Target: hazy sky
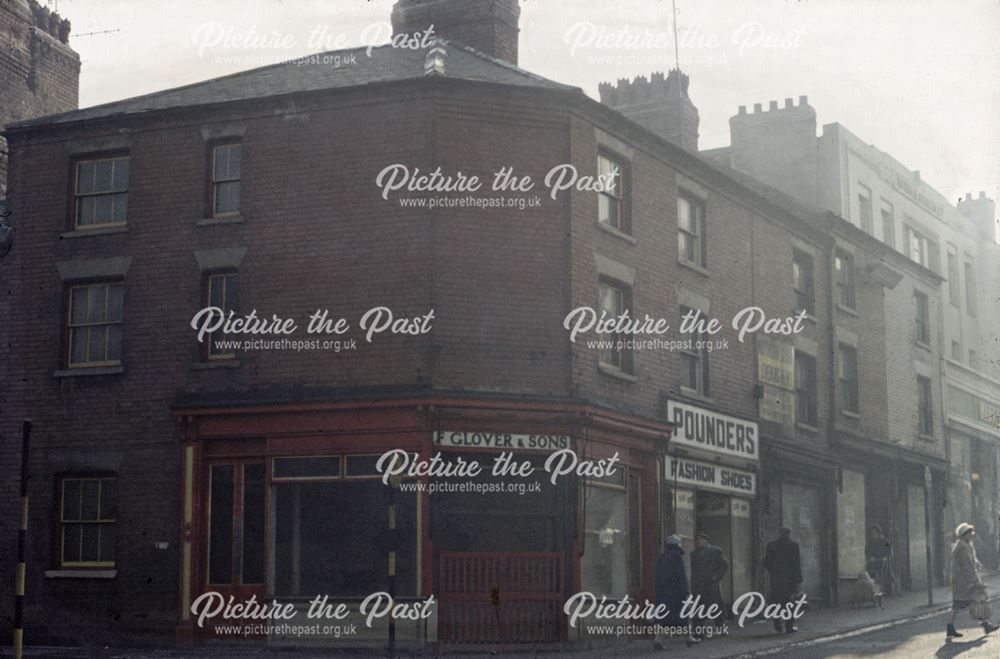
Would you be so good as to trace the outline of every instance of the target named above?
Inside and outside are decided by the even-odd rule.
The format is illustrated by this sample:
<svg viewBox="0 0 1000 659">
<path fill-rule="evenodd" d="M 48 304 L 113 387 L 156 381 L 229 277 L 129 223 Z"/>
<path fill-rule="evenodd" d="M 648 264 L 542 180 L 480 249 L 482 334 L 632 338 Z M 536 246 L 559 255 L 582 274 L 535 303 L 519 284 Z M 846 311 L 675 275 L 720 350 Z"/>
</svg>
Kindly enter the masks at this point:
<svg viewBox="0 0 1000 659">
<path fill-rule="evenodd" d="M 838 122 L 920 174 L 953 203 L 963 192 L 984 190 L 996 200 L 1000 193 L 1000 0 L 678 0 L 681 67 L 691 75 L 690 95 L 700 111 L 702 149 L 729 144 L 728 119 L 739 106 L 807 95 L 821 124 Z M 73 22 L 72 46 L 82 55 L 81 105 L 86 106 L 163 89 L 269 63 L 273 59 L 384 40 L 392 0 L 48 0 Z M 671 69 L 674 61 L 670 0 L 522 0 L 520 66 L 596 95 L 598 82 Z M 110 34 L 85 34 L 105 30 L 119 30 Z M 256 35 L 257 43 L 239 45 Z"/>
</svg>

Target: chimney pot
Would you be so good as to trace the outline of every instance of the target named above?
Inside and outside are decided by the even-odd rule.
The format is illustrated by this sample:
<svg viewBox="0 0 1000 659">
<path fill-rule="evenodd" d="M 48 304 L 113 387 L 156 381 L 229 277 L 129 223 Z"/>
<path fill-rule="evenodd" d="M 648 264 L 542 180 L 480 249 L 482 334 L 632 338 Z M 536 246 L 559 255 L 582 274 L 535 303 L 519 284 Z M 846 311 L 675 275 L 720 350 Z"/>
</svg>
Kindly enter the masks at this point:
<svg viewBox="0 0 1000 659">
<path fill-rule="evenodd" d="M 966 192 L 965 195 L 965 199 L 969 201 L 973 200 L 972 199 L 972 193 L 970 192 Z"/>
<path fill-rule="evenodd" d="M 786 98 L 785 97 L 784 104 L 785 108 L 789 108 L 793 107 L 793 99 L 790 97 Z"/>
<path fill-rule="evenodd" d="M 980 191 L 979 193 L 979 197 L 980 199 L 984 199 L 985 197 L 985 191 Z"/>
<path fill-rule="evenodd" d="M 754 106 L 754 113 L 758 113 L 762 112 L 762 104 L 760 103 L 755 103 Z"/>
<path fill-rule="evenodd" d="M 740 105 L 738 108 L 738 114 L 740 115 L 744 115 L 746 114 L 747 106 L 745 105 Z"/>
<path fill-rule="evenodd" d="M 808 104 L 808 97 L 805 95 L 800 95 L 799 98 L 799 104 L 800 106 L 804 106 Z"/>
<path fill-rule="evenodd" d="M 769 102 L 769 111 L 773 111 L 778 109 L 778 103 L 776 100 L 772 100 L 770 101 Z"/>
</svg>

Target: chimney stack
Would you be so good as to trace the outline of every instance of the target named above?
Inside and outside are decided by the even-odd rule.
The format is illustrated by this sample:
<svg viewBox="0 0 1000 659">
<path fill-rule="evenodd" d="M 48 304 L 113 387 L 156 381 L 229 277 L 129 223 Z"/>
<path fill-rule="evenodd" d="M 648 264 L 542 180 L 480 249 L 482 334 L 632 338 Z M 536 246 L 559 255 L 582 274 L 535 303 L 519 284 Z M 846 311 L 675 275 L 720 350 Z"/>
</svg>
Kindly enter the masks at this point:
<svg viewBox="0 0 1000 659">
<path fill-rule="evenodd" d="M 401 34 L 425 33 L 432 25 L 434 35 L 475 49 L 493 57 L 516 65 L 518 61 L 518 44 L 520 7 L 517 0 L 397 0 L 392 10 L 391 19 L 394 35 Z"/>
<path fill-rule="evenodd" d="M 662 72 L 654 72 L 648 81 L 644 75 L 633 80 L 620 79 L 615 86 L 610 83 L 600 83 L 599 88 L 601 102 L 613 108 L 639 124 L 669 141 L 691 152 L 698 152 L 699 112 L 688 95 L 689 76 L 673 68 L 666 77 Z"/>
</svg>

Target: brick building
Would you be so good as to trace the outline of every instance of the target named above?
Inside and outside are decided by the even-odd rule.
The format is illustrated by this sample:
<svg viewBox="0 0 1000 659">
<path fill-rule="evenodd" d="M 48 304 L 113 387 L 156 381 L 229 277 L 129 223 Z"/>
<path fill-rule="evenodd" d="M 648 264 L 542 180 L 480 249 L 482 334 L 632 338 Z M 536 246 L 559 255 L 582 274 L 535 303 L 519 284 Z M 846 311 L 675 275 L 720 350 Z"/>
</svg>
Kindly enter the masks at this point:
<svg viewBox="0 0 1000 659">
<path fill-rule="evenodd" d="M 933 571 L 938 581 L 946 574 L 946 548 L 953 539 L 952 529 L 962 520 L 973 519 L 979 528 L 978 550 L 986 562 L 996 564 L 998 429 L 995 411 L 1000 400 L 995 330 L 1000 311 L 990 289 L 1000 257 L 996 241 L 995 205 L 982 192 L 976 200 L 969 194 L 954 207 L 915 172 L 837 123 L 824 125 L 818 136 L 814 108 L 779 107 L 773 100 L 766 112 L 759 103 L 750 113 L 743 106 L 731 120 L 731 145 L 705 154 L 782 190 L 803 203 L 838 214 L 882 245 L 883 258 L 898 261 L 901 254 L 914 265 L 903 270 L 904 281 L 885 296 L 883 314 L 874 308 L 860 318 L 884 318 L 888 327 L 907 328 L 901 343 L 899 333 L 887 334 L 889 360 L 885 364 L 889 426 L 866 431 L 865 444 L 900 446 L 915 464 L 908 478 L 894 470 L 875 469 L 880 486 L 867 481 L 868 524 L 876 523 L 886 530 L 895 547 L 894 565 L 905 586 L 922 589 L 927 569 L 919 566 L 928 540 L 920 522 L 925 501 L 931 501 Z M 934 470 L 932 488 L 920 493 L 920 463 Z M 900 502 L 896 511 L 877 504 L 888 497 Z M 856 555 L 850 566 L 857 567 L 862 557 Z M 913 377 L 921 378 L 914 396 Z"/>
<path fill-rule="evenodd" d="M 10 342 L 0 348 L 0 381 L 18 383 L 6 393 L 2 465 L 13 470 L 16 422 L 29 415 L 35 423 L 28 581 L 28 637 L 68 641 L 202 638 L 189 606 L 205 591 L 306 603 L 317 591 L 355 607 L 366 592 L 393 588 L 404 602 L 434 595 L 440 603 L 430 621 L 396 623 L 400 643 L 504 643 L 573 640 L 583 631 L 568 628 L 561 605 L 572 592 L 653 598 L 653 567 L 665 533 L 707 531 L 732 559 L 725 594 L 763 588 L 763 543 L 789 524 L 802 545 L 808 595 L 829 603 L 837 602 L 842 547 L 859 540 L 840 500 L 852 463 L 841 444 L 891 429 L 884 365 L 913 348 L 894 344 L 898 311 L 914 285 L 935 297 L 939 279 L 849 225 L 697 153 L 697 112 L 679 72 L 602 87 L 602 102 L 516 67 L 517 4 L 483 2 L 458 15 L 455 2 L 414 3 L 399 1 L 392 16 L 397 30 L 415 32 L 432 22 L 441 38 L 430 49 L 382 48 L 333 53 L 10 126 L 14 220 L 22 226 L 0 315 L 10 319 Z M 569 476 L 554 484 L 537 472 L 537 493 L 480 495 L 386 487 L 375 464 L 387 450 L 488 462 L 507 446 L 537 467 L 562 446 L 591 461 L 617 458 L 622 467 L 608 478 Z M 191 318 L 206 305 L 302 320 L 321 308 L 353 327 L 328 349 L 198 342 Z M 683 318 L 719 319 L 723 328 L 701 347 L 628 346 L 626 333 L 568 337 L 566 315 L 587 307 L 616 316 L 664 318 L 676 332 Z M 504 191 L 507 205 L 476 204 L 490 192 L 380 191 L 379 174 L 393 164 L 490 180 L 502 166 L 537 182 L 533 192 Z M 807 312 L 795 336 L 738 335 L 729 322 L 748 306 L 785 321 Z M 423 334 L 365 336 L 358 319 L 378 305 L 433 327 Z M 589 177 L 618 170 L 615 186 L 550 194 L 539 183 L 562 163 Z M 349 639 L 315 638 L 320 643 L 382 644 L 388 632 L 384 621 Z M 938 458 L 912 449 L 918 467 Z M 389 548 L 394 548 L 394 581 L 385 570 Z"/>
</svg>

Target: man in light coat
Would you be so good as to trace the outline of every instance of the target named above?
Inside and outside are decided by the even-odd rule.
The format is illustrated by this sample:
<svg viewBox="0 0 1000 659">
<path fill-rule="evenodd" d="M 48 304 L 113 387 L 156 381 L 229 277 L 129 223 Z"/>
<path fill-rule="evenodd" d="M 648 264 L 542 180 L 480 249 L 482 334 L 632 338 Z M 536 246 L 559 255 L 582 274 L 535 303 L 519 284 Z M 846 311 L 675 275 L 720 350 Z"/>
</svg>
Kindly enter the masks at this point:
<svg viewBox="0 0 1000 659">
<path fill-rule="evenodd" d="M 966 609 L 974 602 L 986 598 L 985 586 L 979 575 L 979 565 L 973 543 L 975 526 L 962 522 L 956 529 L 957 540 L 952 551 L 952 581 L 953 603 L 947 628 L 946 638 L 960 637 L 964 636 L 955 629 L 956 616 L 959 610 Z M 987 634 L 999 628 L 988 620 L 983 620 L 982 625 Z"/>
</svg>

